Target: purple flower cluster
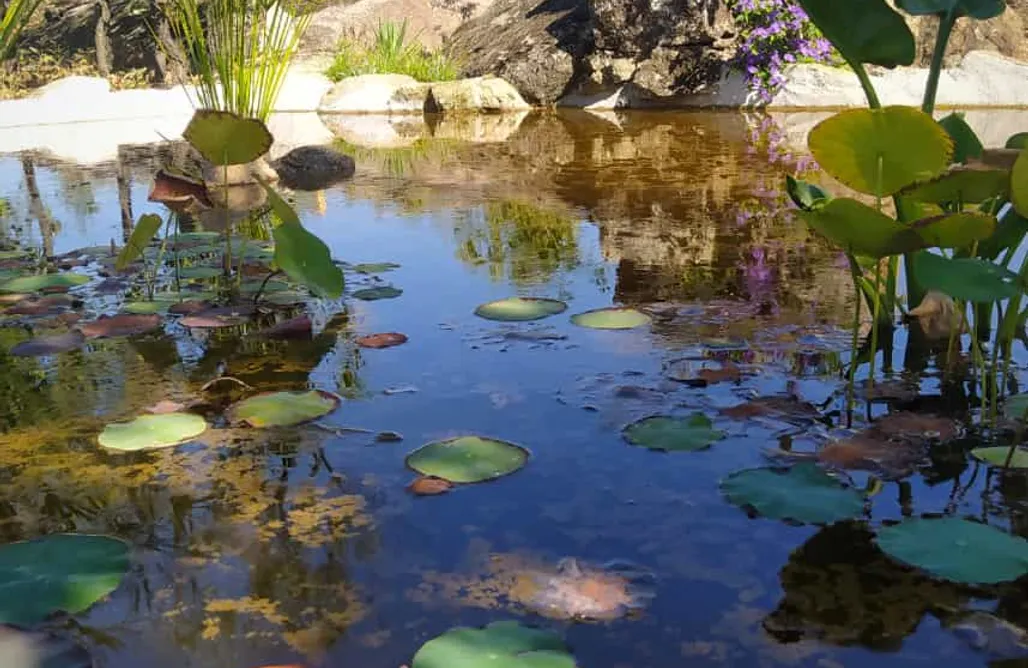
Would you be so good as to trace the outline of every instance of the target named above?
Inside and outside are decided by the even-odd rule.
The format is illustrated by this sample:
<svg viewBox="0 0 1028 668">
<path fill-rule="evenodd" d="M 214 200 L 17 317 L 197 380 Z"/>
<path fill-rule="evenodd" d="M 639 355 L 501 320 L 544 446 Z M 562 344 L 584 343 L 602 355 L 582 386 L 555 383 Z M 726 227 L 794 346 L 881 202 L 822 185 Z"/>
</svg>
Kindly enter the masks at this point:
<svg viewBox="0 0 1028 668">
<path fill-rule="evenodd" d="M 728 4 L 742 37 L 731 66 L 743 73 L 751 89 L 762 103 L 769 102 L 780 87 L 785 83 L 784 70 L 788 65 L 799 62 L 832 62 L 835 58 L 832 46 L 820 33 L 795 0 L 729 0 Z"/>
</svg>

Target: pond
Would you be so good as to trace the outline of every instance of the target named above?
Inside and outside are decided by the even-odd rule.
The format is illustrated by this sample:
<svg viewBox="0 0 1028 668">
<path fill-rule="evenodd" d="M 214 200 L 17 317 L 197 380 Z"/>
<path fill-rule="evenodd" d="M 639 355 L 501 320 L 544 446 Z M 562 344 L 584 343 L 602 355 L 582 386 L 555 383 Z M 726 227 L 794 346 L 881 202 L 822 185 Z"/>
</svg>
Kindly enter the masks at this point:
<svg viewBox="0 0 1028 668">
<path fill-rule="evenodd" d="M 423 139 L 389 150 L 339 144 L 358 161 L 355 178 L 324 192 L 295 194 L 301 219 L 345 265 L 346 293 L 340 301 L 305 298 L 276 278 L 262 288 L 271 305 L 232 327 L 193 326 L 166 306 L 136 333 L 103 332 L 40 356 L 18 345 L 139 306 L 142 287 L 111 275 L 111 245 L 122 246 L 140 214 L 168 212 L 147 198 L 154 173 L 176 147 L 124 147 L 117 165 L 76 166 L 28 154 L 0 158 L 5 238 L 55 257 L 64 270 L 90 277 L 63 296 L 7 306 L 0 332 L 0 543 L 59 533 L 104 534 L 131 544 L 129 571 L 109 596 L 76 614 L 50 617 L 44 627 L 80 642 L 105 668 L 285 665 L 400 668 L 423 644 L 453 627 L 511 620 L 559 631 L 583 667 L 978 665 L 1028 653 L 1025 582 L 975 588 L 932 578 L 883 554 L 873 539 L 883 521 L 946 511 L 1028 536 L 1025 478 L 992 475 L 967 452 L 980 443 L 973 431 L 930 429 L 945 443 L 872 462 L 839 456 L 844 478 L 862 491 L 873 472 L 881 482 L 851 520 L 805 523 L 764 518 L 726 478 L 739 471 L 802 458 L 844 428 L 845 373 L 850 357 L 851 283 L 841 257 L 793 217 L 781 183 L 803 158 L 780 144 L 774 128 L 733 113 L 632 114 L 606 118 L 579 113 L 531 116 L 504 142 L 487 143 Z M 519 446 L 510 474 L 417 496 L 408 489 L 421 459 L 407 456 L 425 444 L 476 434 Z M 976 405 L 929 360 L 917 375 L 904 371 L 903 328 L 879 384 L 886 400 L 858 406 L 854 428 L 891 411 L 966 418 Z M 99 446 L 106 426 L 173 406 L 204 416 L 212 427 L 180 447 L 132 453 Z M 313 422 L 267 429 L 241 427 L 226 408 L 258 393 L 309 389 L 338 395 L 341 405 Z M 166 251 L 186 258 L 177 288 L 203 300 L 219 279 L 207 258 L 217 237 L 199 221 L 180 231 Z M 493 321 L 478 306 L 514 296 L 558 299 L 547 317 L 529 321 Z M 635 309 L 632 329 L 598 329 L 573 316 L 616 304 Z M 251 240 L 239 256 L 259 259 L 263 242 Z M 464 465 L 423 454 L 428 468 Z M 660 451 L 673 429 L 679 451 Z M 375 333 L 402 333 L 404 337 L 361 339 Z M 683 418 L 657 425 L 649 416 Z"/>
</svg>

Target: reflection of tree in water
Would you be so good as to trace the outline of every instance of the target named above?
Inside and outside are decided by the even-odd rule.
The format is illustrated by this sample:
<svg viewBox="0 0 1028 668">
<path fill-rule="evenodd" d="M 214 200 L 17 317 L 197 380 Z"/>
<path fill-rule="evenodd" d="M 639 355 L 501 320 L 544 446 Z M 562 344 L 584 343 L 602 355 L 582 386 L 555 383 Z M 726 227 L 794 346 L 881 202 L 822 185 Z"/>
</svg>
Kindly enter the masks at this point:
<svg viewBox="0 0 1028 668">
<path fill-rule="evenodd" d="M 519 283 L 546 281 L 555 274 L 573 269 L 578 261 L 577 229 L 574 219 L 566 213 L 544 208 L 525 201 L 513 200 L 489 201 L 480 209 L 469 212 L 455 221 L 454 234 L 458 242 L 458 256 L 462 261 L 473 264 L 487 264 L 491 278 L 498 279 L 508 278 Z"/>
<path fill-rule="evenodd" d="M 782 643 L 813 639 L 839 645 L 860 645 L 877 650 L 896 651 L 901 647 L 903 639 L 913 633 L 925 613 L 958 609 L 971 595 L 957 586 L 933 580 L 888 558 L 872 542 L 873 534 L 864 525 L 857 523 L 840 523 L 821 530 L 793 553 L 779 575 L 784 597 L 763 622 L 764 629 Z"/>
</svg>

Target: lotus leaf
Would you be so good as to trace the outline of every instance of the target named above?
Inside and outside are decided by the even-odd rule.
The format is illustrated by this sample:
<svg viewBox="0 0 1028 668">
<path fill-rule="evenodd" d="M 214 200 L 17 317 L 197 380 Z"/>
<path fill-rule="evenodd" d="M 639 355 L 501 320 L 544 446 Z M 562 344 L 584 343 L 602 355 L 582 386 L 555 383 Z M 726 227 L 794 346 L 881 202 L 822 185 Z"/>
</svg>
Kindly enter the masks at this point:
<svg viewBox="0 0 1028 668">
<path fill-rule="evenodd" d="M 981 158 L 984 148 L 973 129 L 965 122 L 963 114 L 953 113 L 938 121 L 941 127 L 947 132 L 954 144 L 953 162 L 963 164 L 967 163 L 970 158 Z"/>
<path fill-rule="evenodd" d="M 1020 132 L 1010 136 L 1005 143 L 1005 149 L 1015 149 L 1019 150 L 1028 148 L 1028 132 Z"/>
<path fill-rule="evenodd" d="M 256 160 L 269 150 L 274 139 L 264 123 L 256 119 L 247 119 L 230 112 L 209 110 L 197 110 L 183 133 L 183 138 L 207 160 L 216 165 L 232 165 L 249 163 Z"/>
<path fill-rule="evenodd" d="M 76 614 L 84 611 L 116 589 L 129 567 L 129 545 L 121 540 L 103 536 L 67 534 L 53 534 L 34 540 L 7 544 L 0 547 L 0 622 L 25 626 L 38 624 L 56 612 Z"/>
<path fill-rule="evenodd" d="M 712 443 L 724 437 L 724 432 L 714 429 L 711 420 L 701 413 L 696 413 L 686 418 L 663 416 L 653 416 L 644 418 L 629 425 L 623 431 L 623 436 L 629 443 L 653 450 L 668 452 L 675 451 L 695 451 L 708 448 Z"/>
<path fill-rule="evenodd" d="M 0 285 L 0 293 L 31 293 L 50 288 L 69 288 L 79 286 L 89 282 L 90 278 L 84 275 L 75 273 L 51 273 L 15 278 Z"/>
<path fill-rule="evenodd" d="M 481 668 L 488 666 L 495 668 L 576 668 L 576 662 L 560 637 L 550 632 L 524 626 L 512 621 L 493 622 L 481 629 L 460 627 L 454 628 L 424 644 L 413 657 L 412 668 Z"/>
<path fill-rule="evenodd" d="M 948 258 L 928 252 L 921 252 L 915 256 L 914 271 L 919 283 L 927 290 L 936 290 L 956 299 L 974 302 L 987 302 L 1014 297 L 1021 291 L 1021 283 L 1019 277 L 1002 266 L 976 258 Z"/>
<path fill-rule="evenodd" d="M 904 19 L 883 0 L 849 0 L 843 3 L 832 0 L 798 0 L 800 4 L 812 21 L 852 66 L 867 63 L 890 67 L 913 64 L 916 48 L 914 38 Z"/>
<path fill-rule="evenodd" d="M 10 350 L 11 356 L 40 356 L 51 355 L 72 350 L 80 347 L 86 338 L 79 331 L 72 331 L 63 334 L 34 338 L 15 345 Z"/>
<path fill-rule="evenodd" d="M 519 321 L 528 321 L 540 319 L 564 312 L 568 306 L 563 302 L 551 299 L 528 297 L 512 297 L 482 304 L 475 309 L 475 315 L 490 320 L 514 322 Z"/>
<path fill-rule="evenodd" d="M 953 168 L 943 174 L 928 181 L 913 184 L 903 189 L 899 194 L 923 202 L 938 204 L 958 203 L 963 204 L 976 204 L 997 197 L 1005 197 L 1009 187 L 1009 175 L 1005 170 L 991 169 Z"/>
<path fill-rule="evenodd" d="M 223 275 L 224 271 L 222 268 L 207 266 L 191 266 L 180 268 L 177 273 L 179 278 L 190 280 L 198 279 L 199 280 L 215 278 Z"/>
<path fill-rule="evenodd" d="M 136 301 L 123 304 L 121 311 L 130 314 L 161 314 L 166 313 L 172 304 L 172 302 L 154 300 L 156 301 Z"/>
<path fill-rule="evenodd" d="M 463 436 L 446 440 L 429 443 L 409 454 L 406 460 L 406 466 L 424 475 L 441 478 L 456 483 L 476 483 L 501 477 L 517 471 L 526 464 L 530 456 L 528 451 L 521 446 L 494 439 L 476 436 Z"/>
<path fill-rule="evenodd" d="M 950 15 L 954 18 L 966 16 L 979 20 L 987 20 L 1000 15 L 1006 8 L 1005 0 L 896 0 L 896 6 L 911 15 L 938 15 L 943 16 Z"/>
<path fill-rule="evenodd" d="M 827 118 L 812 129 L 808 139 L 809 148 L 820 166 L 837 180 L 859 192 L 882 197 L 894 194 L 913 183 L 934 178 L 949 166 L 954 144 L 945 131 L 930 115 L 907 106 L 889 106 L 879 109 L 854 109 L 841 112 Z"/>
<path fill-rule="evenodd" d="M 797 207 L 803 210 L 813 210 L 830 199 L 827 193 L 816 186 L 805 181 L 795 179 L 792 175 L 787 175 L 786 180 L 788 194 Z"/>
<path fill-rule="evenodd" d="M 302 304 L 310 299 L 310 295 L 293 290 L 281 290 L 262 295 L 262 300 L 271 304 L 282 306 L 292 306 Z"/>
<path fill-rule="evenodd" d="M 1015 162 L 1011 171 L 1011 180 L 1010 185 L 1011 199 L 1017 212 L 1023 216 L 1028 217 L 1028 147 L 1021 150 Z M 13 292 L 23 292 L 27 290 L 4 289 L 4 291 Z"/>
<path fill-rule="evenodd" d="M 139 218 L 128 241 L 116 258 L 115 265 L 116 270 L 121 271 L 127 267 L 135 260 L 142 255 L 148 245 L 158 232 L 163 222 L 159 215 L 152 214 L 145 214 Z"/>
<path fill-rule="evenodd" d="M 933 575 L 956 582 L 970 584 L 993 584 L 1015 580 L 1028 573 L 1028 541 L 987 525 L 958 518 L 948 517 L 935 519 L 910 519 L 893 526 L 884 527 L 878 532 L 876 543 L 885 553 L 899 561 L 924 570 Z"/>
<path fill-rule="evenodd" d="M 932 247 L 962 249 L 969 247 L 974 242 L 988 239 L 994 232 L 996 225 L 996 217 L 985 214 L 974 212 L 964 212 L 937 216 L 916 221 L 912 226 L 924 242 L 925 246 Z"/>
<path fill-rule="evenodd" d="M 981 461 L 999 467 L 1005 467 L 1017 469 L 1024 469 L 1028 468 L 1028 450 L 1018 447 L 1012 449 L 1006 446 L 994 446 L 992 447 L 986 447 L 976 448 L 971 451 L 972 456 Z"/>
<path fill-rule="evenodd" d="M 652 320 L 649 316 L 635 309 L 627 307 L 609 307 L 592 310 L 577 314 L 571 317 L 571 322 L 576 325 L 594 329 L 629 329 L 639 327 L 647 324 Z"/>
<path fill-rule="evenodd" d="M 819 209 L 799 212 L 803 220 L 813 229 L 834 243 L 851 253 L 877 258 L 913 251 L 924 246 L 924 241 L 915 230 L 858 201 L 848 198 L 838 198 L 830 201 Z"/>
<path fill-rule="evenodd" d="M 381 262 L 377 263 L 361 263 L 353 266 L 352 269 L 357 272 L 364 274 L 376 274 L 394 270 L 395 269 L 400 268 L 401 265 L 390 262 Z"/>
<path fill-rule="evenodd" d="M 88 338 L 106 338 L 137 335 L 145 333 L 157 328 L 161 325 L 161 317 L 155 314 L 120 314 L 113 316 L 102 316 L 96 320 L 80 324 L 77 328 Z"/>
<path fill-rule="evenodd" d="M 340 403 L 339 398 L 326 392 L 314 390 L 303 392 L 279 392 L 260 394 L 237 403 L 230 409 L 230 416 L 233 422 L 242 422 L 252 427 L 258 428 L 292 426 L 320 418 L 336 409 Z"/>
<path fill-rule="evenodd" d="M 864 498 L 861 493 L 844 485 L 812 463 L 804 462 L 784 471 L 770 468 L 745 469 L 731 474 L 721 481 L 721 491 L 731 503 L 744 508 L 751 508 L 760 515 L 769 518 L 815 524 L 827 524 L 860 516 L 864 509 Z"/>
<path fill-rule="evenodd" d="M 206 431 L 207 423 L 201 416 L 187 413 L 167 413 L 158 415 L 143 415 L 129 422 L 108 424 L 98 438 L 99 444 L 105 448 L 125 452 L 155 449 L 175 446 L 192 440 Z"/>
<path fill-rule="evenodd" d="M 372 301 L 384 299 L 388 299 L 398 297 L 403 294 L 403 290 L 390 286 L 380 286 L 378 287 L 361 289 L 354 292 L 352 296 L 355 298 L 366 301 Z"/>
</svg>

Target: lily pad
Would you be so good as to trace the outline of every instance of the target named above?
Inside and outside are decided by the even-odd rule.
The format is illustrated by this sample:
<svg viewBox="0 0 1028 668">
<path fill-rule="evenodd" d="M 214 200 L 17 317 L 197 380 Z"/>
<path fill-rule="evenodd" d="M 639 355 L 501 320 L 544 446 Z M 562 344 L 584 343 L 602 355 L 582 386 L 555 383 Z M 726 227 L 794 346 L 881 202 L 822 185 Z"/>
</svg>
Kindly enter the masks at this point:
<svg viewBox="0 0 1028 668">
<path fill-rule="evenodd" d="M 86 338 L 79 331 L 72 331 L 59 335 L 40 337 L 19 343 L 10 349 L 10 354 L 14 356 L 23 356 L 27 357 L 51 355 L 69 351 L 80 347 Z"/>
<path fill-rule="evenodd" d="M 216 278 L 223 275 L 224 271 L 222 268 L 207 266 L 191 266 L 178 269 L 178 276 L 183 279 L 192 280 L 200 280 Z"/>
<path fill-rule="evenodd" d="M 564 302 L 552 299 L 528 297 L 513 297 L 485 303 L 479 306 L 474 311 L 475 315 L 489 320 L 513 322 L 537 320 L 564 312 L 568 308 Z"/>
<path fill-rule="evenodd" d="M 230 411 L 230 417 L 233 422 L 242 422 L 250 426 L 259 428 L 270 427 L 291 426 L 310 421 L 324 416 L 336 409 L 339 404 L 339 398 L 327 392 L 314 390 L 303 392 L 279 392 L 260 394 L 235 404 Z"/>
<path fill-rule="evenodd" d="M 876 538 L 877 544 L 886 554 L 899 561 L 924 570 L 933 575 L 955 582 L 970 584 L 993 584 L 1015 580 L 1028 573 L 1028 541 L 990 526 L 957 518 L 949 517 L 936 519 L 911 519 L 896 525 L 882 528 Z"/>
<path fill-rule="evenodd" d="M 129 568 L 129 545 L 121 540 L 103 536 L 67 534 L 53 534 L 42 538 L 0 546 L 0 581 L 3 595 L 0 599 L 0 623 L 28 626 L 42 622 L 54 613 L 61 612 L 76 614 L 84 611 L 116 589 Z"/>
<path fill-rule="evenodd" d="M 51 273 L 15 278 L 0 285 L 0 292 L 7 293 L 28 293 L 37 292 L 47 288 L 60 287 L 70 288 L 88 283 L 91 279 L 86 275 L 74 273 Z"/>
<path fill-rule="evenodd" d="M 408 341 L 408 337 L 402 333 L 394 332 L 384 332 L 366 335 L 357 338 L 356 343 L 361 347 L 377 349 L 392 347 L 404 344 Z"/>
<path fill-rule="evenodd" d="M 1011 448 L 1006 446 L 995 446 L 972 449 L 971 455 L 982 462 L 1002 468 L 1007 467 L 1013 469 L 1028 469 L 1028 450 L 1018 447 L 1013 449 L 1013 453 L 1011 455 Z"/>
<path fill-rule="evenodd" d="M 253 306 L 248 305 L 217 307 L 197 312 L 183 317 L 178 321 L 184 327 L 204 329 L 213 329 L 239 326 L 249 322 L 254 312 Z"/>
<path fill-rule="evenodd" d="M 811 463 L 802 463 L 784 471 L 770 468 L 746 469 L 732 473 L 721 481 L 720 486 L 722 492 L 731 503 L 740 507 L 751 508 L 760 515 L 769 518 L 815 524 L 827 524 L 860 516 L 864 509 L 864 496 L 859 492 L 846 486 Z"/>
<path fill-rule="evenodd" d="M 651 416 L 629 424 L 623 431 L 623 436 L 629 443 L 653 450 L 666 452 L 677 451 L 695 451 L 708 448 L 712 443 L 724 437 L 724 432 L 714 429 L 711 420 L 701 413 L 696 413 L 686 418 L 663 416 Z"/>
<path fill-rule="evenodd" d="M 377 263 L 361 263 L 353 266 L 352 269 L 357 272 L 364 274 L 376 274 L 394 270 L 395 269 L 400 268 L 401 265 L 390 262 L 381 262 Z"/>
<path fill-rule="evenodd" d="M 104 316 L 96 320 L 79 325 L 79 330 L 88 338 L 106 338 L 139 335 L 160 327 L 161 317 L 155 314 L 121 314 L 114 316 Z"/>
<path fill-rule="evenodd" d="M 162 314 L 168 311 L 173 302 L 163 301 L 134 301 L 123 304 L 122 311 L 129 314 Z"/>
<path fill-rule="evenodd" d="M 629 329 L 639 327 L 647 324 L 652 320 L 649 316 L 635 309 L 627 307 L 610 307 L 592 310 L 577 314 L 571 317 L 572 324 L 593 329 Z"/>
<path fill-rule="evenodd" d="M 370 301 L 394 298 L 399 297 L 404 292 L 400 289 L 390 286 L 380 286 L 378 287 L 361 289 L 354 292 L 352 296 L 357 299 L 365 301 Z"/>
<path fill-rule="evenodd" d="M 421 474 L 444 479 L 456 483 L 475 483 L 499 478 L 521 469 L 528 461 L 530 454 L 525 448 L 514 444 L 490 438 L 475 436 L 463 436 L 427 444 L 409 454 L 406 459 L 406 465 Z"/>
<path fill-rule="evenodd" d="M 183 133 L 183 137 L 206 159 L 216 165 L 232 165 L 248 163 L 267 153 L 273 142 L 272 136 L 262 121 L 255 119 L 245 118 L 230 112 L 198 109 Z"/>
<path fill-rule="evenodd" d="M 156 449 L 170 447 L 190 441 L 206 431 L 207 423 L 202 417 L 188 413 L 166 413 L 140 416 L 129 422 L 108 424 L 98 438 L 99 444 L 105 448 L 125 452 Z"/>
<path fill-rule="evenodd" d="M 481 629 L 458 627 L 450 630 L 423 645 L 413 657 L 412 668 L 480 668 L 484 666 L 494 666 L 498 668 L 576 668 L 576 663 L 562 639 L 554 633 L 528 627 L 512 621 L 493 622 Z"/>
<path fill-rule="evenodd" d="M 1007 397 L 1003 404 L 1003 414 L 1009 418 L 1018 419 L 1022 419 L 1028 416 L 1028 392 Z"/>
</svg>

